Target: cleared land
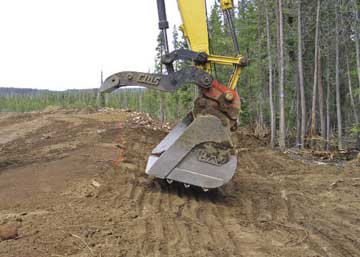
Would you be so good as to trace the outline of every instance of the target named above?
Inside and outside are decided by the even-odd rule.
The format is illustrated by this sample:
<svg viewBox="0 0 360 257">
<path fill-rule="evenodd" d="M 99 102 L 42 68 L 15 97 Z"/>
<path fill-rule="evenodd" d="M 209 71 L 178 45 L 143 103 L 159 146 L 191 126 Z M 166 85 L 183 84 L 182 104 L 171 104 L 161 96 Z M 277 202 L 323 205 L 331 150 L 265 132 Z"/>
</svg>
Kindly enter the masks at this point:
<svg viewBox="0 0 360 257">
<path fill-rule="evenodd" d="M 60 110 L 49 110 L 41 113 L 21 114 L 6 114 L 0 116 L 0 225 L 17 226 L 19 235 L 16 240 L 0 240 L 0 257 L 83 256 L 243 256 L 285 256 L 318 256 L 351 257 L 360 256 L 360 167 L 354 162 L 343 163 L 321 164 L 274 151 L 266 147 L 266 142 L 241 129 L 235 136 L 237 142 L 239 166 L 235 178 L 224 188 L 205 193 L 195 188 L 185 189 L 181 184 L 169 184 L 147 177 L 144 172 L 148 152 L 166 135 L 166 129 L 143 114 L 110 110 L 95 113 L 91 110 L 70 111 Z"/>
</svg>

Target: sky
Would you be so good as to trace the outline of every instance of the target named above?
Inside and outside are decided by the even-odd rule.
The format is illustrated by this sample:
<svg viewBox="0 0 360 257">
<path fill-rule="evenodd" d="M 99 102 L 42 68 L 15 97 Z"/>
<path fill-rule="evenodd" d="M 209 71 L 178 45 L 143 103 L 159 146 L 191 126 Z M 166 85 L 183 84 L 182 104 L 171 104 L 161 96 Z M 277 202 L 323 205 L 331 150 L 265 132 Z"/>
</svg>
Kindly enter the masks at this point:
<svg viewBox="0 0 360 257">
<path fill-rule="evenodd" d="M 130 70 L 146 72 L 153 69 L 158 26 L 156 0 L 139 0 L 135 1 L 115 0 L 0 0 L 0 87 L 32 88 L 58 90 L 92 88 L 97 88 L 100 84 L 100 71 L 103 70 L 105 77 L 116 72 Z M 177 7 L 176 0 L 166 0 L 167 14 L 171 29 L 175 23 L 178 27 L 181 23 L 180 15 Z"/>
</svg>

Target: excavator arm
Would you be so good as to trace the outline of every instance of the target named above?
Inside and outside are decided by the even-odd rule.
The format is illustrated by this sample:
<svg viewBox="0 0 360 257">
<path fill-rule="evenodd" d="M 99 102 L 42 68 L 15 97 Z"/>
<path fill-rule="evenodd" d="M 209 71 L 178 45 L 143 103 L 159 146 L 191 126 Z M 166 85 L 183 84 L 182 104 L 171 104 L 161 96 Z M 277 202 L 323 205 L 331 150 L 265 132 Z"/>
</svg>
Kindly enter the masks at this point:
<svg viewBox="0 0 360 257">
<path fill-rule="evenodd" d="M 146 169 L 148 175 L 167 180 L 170 184 L 174 181 L 182 183 L 187 187 L 191 185 L 200 187 L 206 190 L 219 187 L 227 183 L 235 174 L 237 163 L 237 156 L 230 135 L 237 127 L 237 121 L 240 111 L 240 99 L 235 89 L 242 68 L 246 66 L 247 60 L 239 54 L 239 49 L 230 11 L 232 7 L 232 0 L 221 0 L 221 7 L 228 22 L 234 44 L 236 57 L 212 55 L 209 50 L 209 42 L 205 0 L 177 0 L 183 23 L 181 29 L 191 49 L 179 49 L 169 52 L 168 40 L 166 31 L 169 27 L 166 14 L 164 0 L 157 0 L 159 23 L 159 28 L 162 32 L 165 54 L 161 60 L 167 70 L 167 74 L 154 74 L 130 71 L 116 73 L 107 78 L 100 89 L 100 93 L 110 93 L 123 86 L 139 86 L 163 91 L 174 92 L 186 84 L 191 83 L 199 88 L 199 97 L 195 100 L 193 110 L 181 121 L 170 132 L 150 154 Z M 211 76 L 211 64 L 229 65 L 235 67 L 227 86 L 223 85 Z M 192 62 L 194 66 L 175 71 L 173 63 L 177 60 L 187 60 Z"/>
</svg>

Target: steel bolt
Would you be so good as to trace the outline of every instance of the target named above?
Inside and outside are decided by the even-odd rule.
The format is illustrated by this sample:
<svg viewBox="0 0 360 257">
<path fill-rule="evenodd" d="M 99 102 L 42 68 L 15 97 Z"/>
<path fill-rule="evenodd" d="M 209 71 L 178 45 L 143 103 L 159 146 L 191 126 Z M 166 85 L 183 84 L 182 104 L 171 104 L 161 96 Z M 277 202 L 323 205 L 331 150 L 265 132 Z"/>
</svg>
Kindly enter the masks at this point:
<svg viewBox="0 0 360 257">
<path fill-rule="evenodd" d="M 211 84 L 211 80 L 209 76 L 208 75 L 204 75 L 201 79 L 201 82 L 205 85 L 207 86 Z"/>
<path fill-rule="evenodd" d="M 233 95 L 231 92 L 227 92 L 225 95 L 225 97 L 226 101 L 230 101 L 229 102 L 233 101 L 234 96 Z"/>
</svg>

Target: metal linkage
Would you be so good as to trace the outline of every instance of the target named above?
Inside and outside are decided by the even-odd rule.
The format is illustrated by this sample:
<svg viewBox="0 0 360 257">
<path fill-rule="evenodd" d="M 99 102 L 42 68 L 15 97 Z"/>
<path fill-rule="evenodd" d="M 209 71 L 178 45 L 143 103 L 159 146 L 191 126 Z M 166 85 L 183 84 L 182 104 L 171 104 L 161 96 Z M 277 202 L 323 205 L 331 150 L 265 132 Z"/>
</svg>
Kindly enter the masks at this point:
<svg viewBox="0 0 360 257">
<path fill-rule="evenodd" d="M 164 91 L 173 92 L 180 88 L 188 83 L 192 83 L 202 88 L 210 88 L 212 85 L 213 79 L 211 75 L 204 71 L 195 67 L 189 67 L 178 71 L 167 74 L 154 74 L 137 72 L 131 71 L 127 71 L 114 74 L 107 78 L 101 87 L 100 90 L 101 93 L 110 93 L 122 87 L 129 86 L 138 86 Z"/>
<path fill-rule="evenodd" d="M 171 64 L 177 60 L 185 60 L 192 61 L 197 65 L 203 65 L 207 63 L 208 61 L 208 55 L 204 52 L 196 52 L 186 49 L 177 49 L 163 56 L 161 62 L 166 65 Z"/>
</svg>

